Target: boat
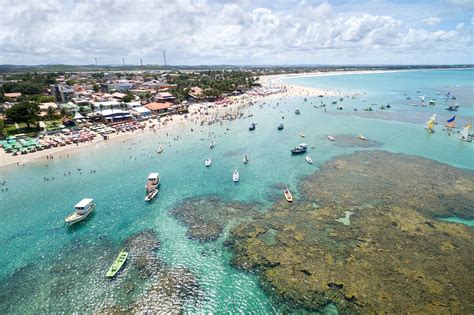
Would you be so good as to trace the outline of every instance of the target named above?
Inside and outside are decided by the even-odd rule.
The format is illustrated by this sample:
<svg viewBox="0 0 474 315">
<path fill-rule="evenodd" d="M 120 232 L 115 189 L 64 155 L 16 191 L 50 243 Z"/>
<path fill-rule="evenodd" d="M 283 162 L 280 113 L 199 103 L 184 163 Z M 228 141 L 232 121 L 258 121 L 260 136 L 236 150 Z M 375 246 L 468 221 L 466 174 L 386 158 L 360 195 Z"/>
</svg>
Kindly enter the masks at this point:
<svg viewBox="0 0 474 315">
<path fill-rule="evenodd" d="M 293 198 L 291 193 L 288 188 L 289 187 L 285 187 L 284 193 L 285 199 L 289 202 L 293 202 Z"/>
<path fill-rule="evenodd" d="M 466 125 L 460 133 L 459 139 L 466 142 L 472 142 L 472 137 L 469 133 L 469 132 L 472 127 L 472 123 L 468 123 L 470 124 Z"/>
<path fill-rule="evenodd" d="M 256 126 L 256 123 L 251 123 L 249 127 L 249 131 L 251 131 L 255 130 Z"/>
<path fill-rule="evenodd" d="M 426 128 L 428 132 L 433 133 L 434 133 L 434 129 L 436 122 L 436 114 L 435 112 L 426 123 L 425 130 Z"/>
<path fill-rule="evenodd" d="M 211 149 L 215 147 L 215 142 L 211 142 L 209 145 L 210 150 Z"/>
<path fill-rule="evenodd" d="M 95 208 L 95 204 L 93 200 L 94 199 L 87 198 L 80 201 L 80 202 L 75 205 L 75 211 L 69 215 L 65 218 L 65 223 L 69 225 L 71 225 L 81 221 L 85 219 Z"/>
<path fill-rule="evenodd" d="M 360 140 L 367 140 L 367 138 L 361 134 L 359 134 L 358 137 Z"/>
<path fill-rule="evenodd" d="M 313 161 L 309 155 L 308 154 L 305 158 L 306 160 L 309 164 L 313 164 Z"/>
<path fill-rule="evenodd" d="M 239 180 L 239 174 L 237 170 L 235 169 L 233 173 L 232 179 L 234 182 L 238 182 Z"/>
<path fill-rule="evenodd" d="M 305 153 L 307 150 L 307 144 L 303 143 L 301 144 L 296 147 L 292 149 L 291 148 L 291 153 L 294 154 L 298 154 Z"/>
<path fill-rule="evenodd" d="M 304 133 L 302 132 L 304 131 L 300 131 L 299 136 L 303 138 L 305 137 Z"/>
<path fill-rule="evenodd" d="M 336 108 L 338 109 L 336 110 L 343 110 L 344 109 L 342 105 L 338 105 Z"/>
<path fill-rule="evenodd" d="M 249 160 L 247 155 L 245 155 L 243 159 L 243 163 L 246 164 L 247 164 Z"/>
<path fill-rule="evenodd" d="M 459 107 L 458 105 L 451 105 L 445 108 L 445 109 L 449 111 L 456 111 L 460 108 Z"/>
<path fill-rule="evenodd" d="M 283 130 L 284 128 L 284 127 L 283 123 L 281 123 L 277 126 L 277 130 Z"/>
<path fill-rule="evenodd" d="M 146 196 L 144 200 L 148 202 L 149 201 L 153 200 L 155 198 L 159 191 L 158 189 L 151 189 L 149 193 Z"/>
<path fill-rule="evenodd" d="M 295 114 L 299 115 L 300 113 L 300 111 L 297 107 L 295 110 Z"/>
<path fill-rule="evenodd" d="M 455 128 L 455 121 L 456 117 L 454 114 L 454 116 L 446 121 L 446 125 L 444 125 L 448 128 Z"/>
<path fill-rule="evenodd" d="M 333 136 L 329 135 L 328 136 L 327 138 L 331 141 L 335 141 L 335 138 Z"/>
<path fill-rule="evenodd" d="M 159 152 L 159 154 L 163 152 L 164 149 L 162 145 L 161 144 L 157 151 L 158 154 Z"/>
<path fill-rule="evenodd" d="M 115 276 L 117 272 L 121 269 L 126 261 L 129 253 L 124 250 L 122 250 L 116 258 L 115 260 L 109 269 L 106 275 L 106 277 L 111 278 Z"/>
<path fill-rule="evenodd" d="M 212 160 L 210 159 L 206 159 L 205 161 L 205 165 L 206 167 L 210 167 L 212 162 Z"/>
<path fill-rule="evenodd" d="M 160 183 L 160 178 L 159 173 L 150 173 L 147 178 L 147 182 L 145 186 L 147 193 L 151 193 L 150 192 L 158 187 Z"/>
<path fill-rule="evenodd" d="M 429 105 L 436 105 L 435 100 L 433 99 L 431 99 L 428 104 Z"/>
<path fill-rule="evenodd" d="M 337 100 L 333 100 L 332 103 L 333 105 L 337 104 Z"/>
</svg>

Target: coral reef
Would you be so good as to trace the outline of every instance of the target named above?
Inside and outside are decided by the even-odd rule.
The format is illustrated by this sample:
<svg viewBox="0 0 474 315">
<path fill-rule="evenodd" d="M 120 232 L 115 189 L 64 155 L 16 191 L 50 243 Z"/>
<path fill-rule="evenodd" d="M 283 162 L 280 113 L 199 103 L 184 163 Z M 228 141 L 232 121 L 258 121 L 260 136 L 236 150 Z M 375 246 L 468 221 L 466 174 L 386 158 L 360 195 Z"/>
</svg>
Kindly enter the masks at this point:
<svg viewBox="0 0 474 315">
<path fill-rule="evenodd" d="M 249 205 L 236 202 L 225 202 L 214 196 L 208 196 L 210 197 L 193 198 L 185 200 L 180 204 L 168 213 L 188 227 L 186 234 L 188 238 L 204 242 L 210 242 L 216 240 L 221 234 L 228 223 L 233 220 L 245 218 L 250 219 L 256 212 L 258 204 Z"/>
<path fill-rule="evenodd" d="M 332 302 L 344 313 L 474 313 L 473 273 L 474 257 L 474 237 L 472 228 L 438 220 L 439 216 L 454 215 L 471 219 L 474 206 L 474 173 L 422 158 L 380 151 L 364 151 L 336 158 L 322 165 L 321 170 L 304 180 L 300 187 L 301 197 L 292 204 L 278 202 L 267 213 L 255 216 L 255 220 L 234 227 L 226 243 L 234 252 L 232 263 L 239 268 L 258 271 L 264 287 L 295 307 L 316 310 Z M 346 211 L 351 211 L 350 223 L 346 225 L 336 220 L 345 216 Z"/>
</svg>

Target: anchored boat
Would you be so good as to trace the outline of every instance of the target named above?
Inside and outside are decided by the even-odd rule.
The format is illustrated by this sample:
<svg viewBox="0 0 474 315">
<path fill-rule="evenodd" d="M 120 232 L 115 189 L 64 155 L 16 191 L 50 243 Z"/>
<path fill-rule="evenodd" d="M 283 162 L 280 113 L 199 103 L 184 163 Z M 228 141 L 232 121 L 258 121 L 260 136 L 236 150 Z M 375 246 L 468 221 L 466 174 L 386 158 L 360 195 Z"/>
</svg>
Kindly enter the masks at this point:
<svg viewBox="0 0 474 315">
<path fill-rule="evenodd" d="M 211 149 L 215 147 L 215 142 L 211 142 L 209 145 L 210 150 Z"/>
<path fill-rule="evenodd" d="M 256 126 L 256 123 L 251 123 L 249 127 L 249 131 L 251 131 L 255 130 Z"/>
<path fill-rule="evenodd" d="M 238 182 L 239 180 L 239 174 L 237 170 L 235 169 L 233 173 L 233 174 L 232 178 L 234 182 Z"/>
<path fill-rule="evenodd" d="M 245 155 L 243 159 L 243 163 L 246 164 L 247 164 L 249 160 L 247 155 Z"/>
<path fill-rule="evenodd" d="M 159 173 L 150 173 L 148 176 L 146 185 L 145 186 L 148 195 L 152 190 L 156 190 L 157 188 L 160 184 L 160 178 Z"/>
<path fill-rule="evenodd" d="M 291 193 L 288 188 L 289 187 L 285 187 L 284 194 L 285 198 L 288 202 L 292 202 L 293 200 L 292 194 Z"/>
<path fill-rule="evenodd" d="M 277 130 L 283 130 L 284 128 L 284 127 L 283 123 L 281 123 L 277 126 Z"/>
<path fill-rule="evenodd" d="M 148 202 L 154 199 L 158 193 L 160 191 L 157 189 L 152 189 L 146 196 L 144 200 L 147 202 Z"/>
<path fill-rule="evenodd" d="M 301 144 L 296 147 L 292 149 L 291 148 L 291 153 L 294 154 L 298 154 L 305 153 L 307 150 L 307 144 L 303 143 Z"/>
<path fill-rule="evenodd" d="M 116 258 L 114 262 L 107 272 L 106 277 L 111 278 L 115 276 L 117 272 L 121 269 L 125 262 L 128 256 L 128 252 L 127 252 L 124 250 L 122 250 Z"/>
<path fill-rule="evenodd" d="M 313 161 L 309 155 L 308 154 L 305 158 L 306 160 L 309 164 L 313 164 Z"/>
<path fill-rule="evenodd" d="M 69 225 L 71 225 L 81 221 L 85 219 L 95 208 L 95 204 L 93 200 L 94 199 L 89 199 L 87 198 L 80 201 L 80 202 L 75 205 L 75 211 L 69 215 L 65 218 L 65 223 Z"/>
<path fill-rule="evenodd" d="M 331 141 L 335 141 L 335 138 L 333 136 L 329 135 L 328 136 L 327 138 Z"/>
<path fill-rule="evenodd" d="M 163 152 L 164 149 L 162 145 L 160 145 L 159 150 L 158 148 L 157 153 L 159 153 L 159 154 Z"/>
<path fill-rule="evenodd" d="M 464 127 L 463 131 L 461 131 L 459 138 L 461 140 L 467 142 L 472 142 L 472 137 L 469 133 L 470 130 L 472 126 L 472 124 L 470 123 Z"/>
<path fill-rule="evenodd" d="M 367 138 L 361 134 L 359 134 L 358 137 L 358 139 L 363 140 L 367 140 Z"/>
<path fill-rule="evenodd" d="M 206 159 L 205 161 L 205 165 L 206 167 L 210 167 L 212 162 L 212 160 L 210 159 Z"/>
</svg>

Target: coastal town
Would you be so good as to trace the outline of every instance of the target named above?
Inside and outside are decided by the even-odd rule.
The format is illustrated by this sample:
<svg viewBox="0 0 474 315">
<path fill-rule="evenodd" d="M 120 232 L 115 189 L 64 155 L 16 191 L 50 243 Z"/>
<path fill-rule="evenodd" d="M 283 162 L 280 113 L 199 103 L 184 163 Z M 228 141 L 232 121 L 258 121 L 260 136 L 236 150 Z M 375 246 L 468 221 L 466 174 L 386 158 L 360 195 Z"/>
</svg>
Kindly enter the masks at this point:
<svg viewBox="0 0 474 315">
<path fill-rule="evenodd" d="M 250 71 L 163 72 L 138 72 L 123 72 L 38 73 L 7 74 L 0 77 L 0 129 L 0 145 L 5 153 L 14 157 L 54 148 L 91 142 L 95 139 L 107 140 L 113 135 L 147 129 L 154 130 L 167 125 L 178 119 L 188 119 L 200 124 L 211 124 L 223 119 L 232 119 L 244 116 L 242 109 L 256 98 L 282 92 L 282 87 L 262 88 L 255 73 Z M 230 111 L 226 107 L 237 103 L 239 107 Z"/>
</svg>

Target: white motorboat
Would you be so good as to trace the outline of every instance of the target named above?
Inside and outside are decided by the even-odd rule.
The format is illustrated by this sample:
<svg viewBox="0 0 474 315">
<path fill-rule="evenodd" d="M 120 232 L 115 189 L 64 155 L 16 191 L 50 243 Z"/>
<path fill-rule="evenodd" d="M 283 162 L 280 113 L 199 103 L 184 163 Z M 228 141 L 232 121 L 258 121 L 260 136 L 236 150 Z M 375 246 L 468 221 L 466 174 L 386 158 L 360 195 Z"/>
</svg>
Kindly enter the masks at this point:
<svg viewBox="0 0 474 315">
<path fill-rule="evenodd" d="M 87 198 L 80 201 L 80 202 L 75 205 L 75 211 L 69 215 L 65 218 L 65 223 L 69 225 L 79 222 L 86 218 L 95 208 L 95 204 L 93 200 L 94 199 Z"/>
<path fill-rule="evenodd" d="M 162 153 L 164 149 L 162 145 L 160 145 L 159 149 L 157 151 L 158 154 Z"/>
<path fill-rule="evenodd" d="M 308 154 L 305 158 L 306 160 L 309 164 L 313 164 L 313 161 L 309 155 Z"/>
<path fill-rule="evenodd" d="M 215 142 L 211 142 L 209 145 L 210 150 L 211 149 L 215 147 Z"/>
<path fill-rule="evenodd" d="M 239 180 L 239 174 L 237 170 L 235 169 L 233 173 L 233 174 L 232 178 L 234 182 L 238 182 Z"/>
<path fill-rule="evenodd" d="M 247 155 L 245 155 L 243 159 L 243 163 L 246 164 L 247 164 L 249 160 Z"/>
<path fill-rule="evenodd" d="M 147 194 L 158 187 L 160 183 L 160 178 L 159 173 L 150 173 L 148 176 L 146 185 L 145 186 L 147 193 Z"/>
<path fill-rule="evenodd" d="M 206 159 L 205 161 L 205 165 L 206 167 L 210 167 L 212 162 L 212 160 L 210 159 Z"/>
<path fill-rule="evenodd" d="M 155 198 L 159 191 L 158 189 L 152 189 L 147 195 L 144 200 L 148 202 Z"/>
<path fill-rule="evenodd" d="M 300 137 L 304 138 L 305 136 L 304 132 L 301 130 L 299 134 Z"/>
<path fill-rule="evenodd" d="M 335 141 L 335 138 L 333 136 L 329 135 L 327 138 L 331 141 Z"/>
</svg>

